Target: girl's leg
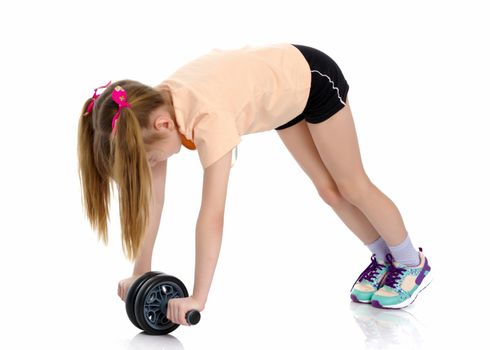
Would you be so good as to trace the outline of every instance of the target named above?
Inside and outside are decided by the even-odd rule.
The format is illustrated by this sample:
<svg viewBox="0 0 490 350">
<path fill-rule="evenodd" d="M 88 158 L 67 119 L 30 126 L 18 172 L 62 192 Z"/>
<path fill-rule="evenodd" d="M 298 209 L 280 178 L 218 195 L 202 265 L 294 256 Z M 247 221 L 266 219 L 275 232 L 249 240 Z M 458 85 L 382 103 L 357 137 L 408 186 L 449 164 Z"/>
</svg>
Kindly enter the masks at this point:
<svg viewBox="0 0 490 350">
<path fill-rule="evenodd" d="M 353 119 L 348 101 L 346 101 L 346 106 L 328 119 L 320 123 L 314 124 L 306 122 L 314 143 L 325 166 L 329 171 L 338 187 L 340 194 L 361 211 L 389 246 L 395 246 L 401 244 L 407 236 L 407 231 L 400 213 L 394 203 L 370 181 L 363 168 Z"/>
<path fill-rule="evenodd" d="M 366 245 L 373 243 L 380 237 L 376 230 L 362 212 L 358 208 L 342 197 L 334 181 L 322 161 L 313 141 L 305 121 L 303 120 L 285 129 L 277 130 L 278 134 L 285 145 L 302 169 L 312 181 L 320 196 L 336 213 L 339 217 L 354 234 Z M 376 249 L 381 250 L 378 242 Z M 384 259 L 384 254 L 380 254 Z"/>
</svg>

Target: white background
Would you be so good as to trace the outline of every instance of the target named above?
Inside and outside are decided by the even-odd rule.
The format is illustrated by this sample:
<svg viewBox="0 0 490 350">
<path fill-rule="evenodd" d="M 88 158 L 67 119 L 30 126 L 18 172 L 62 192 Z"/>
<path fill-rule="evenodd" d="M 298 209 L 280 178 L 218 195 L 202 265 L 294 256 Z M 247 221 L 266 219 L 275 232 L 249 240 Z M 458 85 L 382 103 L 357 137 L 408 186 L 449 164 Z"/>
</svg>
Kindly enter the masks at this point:
<svg viewBox="0 0 490 350">
<path fill-rule="evenodd" d="M 67 347 L 73 349 L 232 349 L 419 348 L 485 346 L 488 310 L 488 215 L 489 211 L 488 160 L 490 55 L 488 50 L 489 14 L 484 1 L 249 1 L 244 2 L 196 1 L 85 1 L 81 2 L 27 1 L 3 2 L 0 13 L 1 59 L 1 154 L 0 349 L 14 349 Z M 350 304 L 349 291 L 353 282 L 369 262 L 370 253 L 317 194 L 316 190 L 273 131 L 243 136 L 229 183 L 223 244 L 210 294 L 200 323 L 194 327 L 180 327 L 168 337 L 143 336 L 127 319 L 123 303 L 116 295 L 118 281 L 132 274 L 132 266 L 122 254 L 116 196 L 112 202 L 109 247 L 98 242 L 82 211 L 76 154 L 77 125 L 83 102 L 92 95 L 94 87 L 126 77 L 154 86 L 183 64 L 213 48 L 233 48 L 286 41 L 316 47 L 337 61 L 350 85 L 349 99 L 353 112 L 364 166 L 371 180 L 398 206 L 414 244 L 423 247 L 435 274 L 435 280 L 405 311 L 384 311 Z M 184 149 L 169 161 L 165 205 L 153 259 L 153 269 L 176 275 L 192 290 L 194 259 L 194 230 L 200 203 L 202 172 L 197 153 Z"/>
</svg>

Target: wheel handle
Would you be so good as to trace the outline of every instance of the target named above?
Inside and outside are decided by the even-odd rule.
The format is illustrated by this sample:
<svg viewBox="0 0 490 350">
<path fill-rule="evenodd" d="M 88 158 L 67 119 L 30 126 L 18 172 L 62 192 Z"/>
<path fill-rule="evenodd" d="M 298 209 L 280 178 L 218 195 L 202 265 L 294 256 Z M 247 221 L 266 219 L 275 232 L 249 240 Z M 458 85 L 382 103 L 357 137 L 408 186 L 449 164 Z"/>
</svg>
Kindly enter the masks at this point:
<svg viewBox="0 0 490 350">
<path fill-rule="evenodd" d="M 199 311 L 194 309 L 190 310 L 186 313 L 185 318 L 188 323 L 188 324 L 193 325 L 197 324 L 200 320 L 201 316 Z"/>
</svg>

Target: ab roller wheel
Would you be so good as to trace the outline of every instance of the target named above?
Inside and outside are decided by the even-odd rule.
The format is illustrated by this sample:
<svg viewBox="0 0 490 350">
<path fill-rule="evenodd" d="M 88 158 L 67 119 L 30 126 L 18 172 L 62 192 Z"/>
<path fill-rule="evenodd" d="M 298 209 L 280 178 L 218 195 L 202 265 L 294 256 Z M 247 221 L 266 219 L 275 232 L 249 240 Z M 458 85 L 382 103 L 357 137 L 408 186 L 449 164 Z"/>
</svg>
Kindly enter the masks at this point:
<svg viewBox="0 0 490 350">
<path fill-rule="evenodd" d="M 142 284 L 150 278 L 161 273 L 156 271 L 149 271 L 144 274 L 134 281 L 127 293 L 126 300 L 126 311 L 129 318 L 132 323 L 138 328 L 143 329 L 139 324 L 136 319 L 134 308 L 136 296 Z"/>
<path fill-rule="evenodd" d="M 178 278 L 161 272 L 153 271 L 149 271 L 144 274 L 134 281 L 127 293 L 126 300 L 126 311 L 129 318 L 134 325 L 142 330 L 146 333 L 154 335 L 162 335 L 167 334 L 175 330 L 181 324 L 175 324 L 166 318 L 168 301 L 173 298 L 178 298 L 189 297 L 188 292 L 185 286 Z M 186 320 L 190 325 L 194 325 L 198 323 L 200 319 L 200 313 L 196 310 L 191 310 L 186 313 Z"/>
</svg>

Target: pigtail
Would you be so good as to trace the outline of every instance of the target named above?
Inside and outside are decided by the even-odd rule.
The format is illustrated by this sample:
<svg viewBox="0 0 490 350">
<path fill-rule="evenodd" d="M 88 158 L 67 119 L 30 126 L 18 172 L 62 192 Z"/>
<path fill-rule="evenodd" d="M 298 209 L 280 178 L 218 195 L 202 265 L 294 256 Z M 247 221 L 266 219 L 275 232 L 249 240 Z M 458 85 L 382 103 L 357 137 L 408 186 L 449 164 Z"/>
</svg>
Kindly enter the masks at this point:
<svg viewBox="0 0 490 350">
<path fill-rule="evenodd" d="M 108 227 L 107 223 L 109 216 L 109 201 L 110 199 L 109 176 L 98 169 L 94 155 L 94 141 L 93 110 L 86 112 L 89 105 L 93 99 L 88 99 L 85 103 L 79 120 L 78 131 L 78 143 L 77 147 L 78 159 L 78 170 L 80 182 L 82 190 L 82 201 L 86 215 L 90 223 L 92 228 L 98 232 L 98 239 L 103 241 L 106 246 L 108 243 Z"/>
<path fill-rule="evenodd" d="M 111 139 L 110 150 L 113 161 L 113 177 L 116 181 L 119 195 L 119 205 L 123 252 L 133 262 L 139 254 L 140 246 L 148 225 L 150 200 L 152 192 L 151 175 L 139 122 L 132 108 L 123 108 L 115 126 L 114 133 Z"/>
<path fill-rule="evenodd" d="M 121 80 L 95 89 L 93 97 L 85 102 L 79 123 L 78 142 L 79 173 L 81 182 L 84 207 L 92 227 L 98 231 L 98 237 L 108 244 L 109 201 L 113 183 L 118 187 L 122 245 L 124 255 L 132 261 L 138 257 L 141 243 L 146 233 L 149 221 L 149 211 L 152 192 L 151 173 L 146 154 L 147 145 L 151 145 L 154 141 L 151 135 L 144 139 L 141 129 L 147 127 L 152 111 L 166 104 L 165 95 L 151 87 L 132 80 Z M 96 95 L 99 88 L 106 88 L 101 94 Z M 126 97 L 128 105 L 121 103 Z M 116 120 L 114 130 L 112 126 L 112 120 Z"/>
</svg>

